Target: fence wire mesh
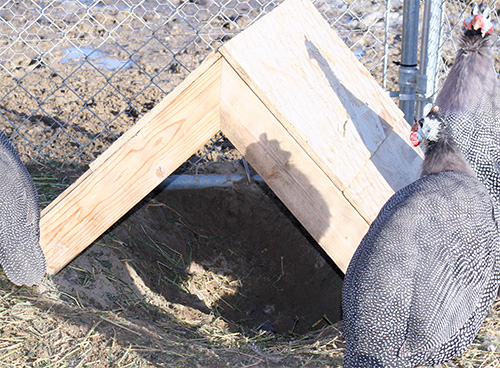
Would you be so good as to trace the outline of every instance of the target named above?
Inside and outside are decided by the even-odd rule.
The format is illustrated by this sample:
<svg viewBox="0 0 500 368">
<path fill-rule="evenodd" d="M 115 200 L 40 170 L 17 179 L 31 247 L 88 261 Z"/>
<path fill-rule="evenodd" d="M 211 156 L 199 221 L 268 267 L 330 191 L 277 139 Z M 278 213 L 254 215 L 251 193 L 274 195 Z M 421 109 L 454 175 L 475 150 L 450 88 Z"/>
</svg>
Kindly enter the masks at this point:
<svg viewBox="0 0 500 368">
<path fill-rule="evenodd" d="M 48 161 L 88 164 L 171 91 L 211 52 L 277 6 L 282 1 L 238 0 L 193 0 L 189 1 L 169 0 L 51 0 L 5 0 L 0 7 L 0 129 L 10 136 L 23 160 Z M 386 3 L 370 2 L 368 10 L 366 1 L 346 0 L 342 1 L 316 1 L 315 6 L 379 81 L 397 78 L 391 69 L 387 77 L 383 72 L 385 29 L 387 19 L 396 27 L 401 27 L 401 2 L 393 2 L 391 13 L 386 11 Z M 220 138 L 210 143 L 212 152 L 220 143 Z M 397 42 L 397 34 L 390 34 L 391 40 Z M 391 49 L 398 46 L 391 42 Z"/>
<path fill-rule="evenodd" d="M 444 80 L 455 59 L 456 50 L 458 50 L 460 38 L 463 31 L 463 21 L 471 12 L 474 5 L 480 1 L 470 0 L 466 1 L 454 0 L 444 0 L 444 18 L 442 26 L 441 49 L 437 77 L 437 93 Z M 493 44 L 494 66 L 497 71 L 500 71 L 500 60 L 497 55 L 499 46 L 498 35 L 500 25 L 499 8 L 497 0 L 487 2 L 492 10 L 492 20 L 494 24 L 494 32 L 493 36 L 495 40 Z"/>
<path fill-rule="evenodd" d="M 214 50 L 274 8 L 282 1 L 240 0 L 46 0 L 4 0 L 0 6 L 0 129 L 10 136 L 24 161 L 33 160 L 39 162 L 54 161 L 87 165 L 171 91 Z M 403 0 L 384 2 L 360 0 L 316 0 L 314 4 L 327 21 L 380 83 L 389 90 L 397 90 L 397 69 L 392 62 L 400 59 Z M 471 2 L 446 1 L 438 84 L 442 81 L 453 61 L 464 15 L 470 11 Z M 208 146 L 204 158 L 211 152 L 222 152 L 225 142 L 217 136 Z"/>
</svg>

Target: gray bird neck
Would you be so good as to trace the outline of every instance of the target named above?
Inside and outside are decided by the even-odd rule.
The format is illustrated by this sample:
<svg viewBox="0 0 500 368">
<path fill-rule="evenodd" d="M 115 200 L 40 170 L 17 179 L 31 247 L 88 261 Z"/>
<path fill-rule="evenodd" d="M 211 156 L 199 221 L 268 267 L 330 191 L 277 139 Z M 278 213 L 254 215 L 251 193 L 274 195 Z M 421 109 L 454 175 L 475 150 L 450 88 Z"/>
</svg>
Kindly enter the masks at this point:
<svg viewBox="0 0 500 368">
<path fill-rule="evenodd" d="M 444 133 L 445 134 L 435 142 L 429 142 L 426 148 L 424 161 L 422 167 L 421 177 L 432 174 L 435 174 L 443 172 L 462 172 L 474 176 L 476 175 L 472 170 L 461 152 L 448 134 L 449 133 Z"/>
<path fill-rule="evenodd" d="M 437 98 L 435 104 L 440 107 L 440 111 L 442 114 L 467 112 L 477 108 L 484 96 L 493 95 L 497 88 L 497 77 L 494 68 L 490 45 L 491 41 L 490 35 L 481 36 L 467 31 L 462 38 L 461 47 L 457 54 L 455 62 L 448 75 L 442 89 Z"/>
</svg>

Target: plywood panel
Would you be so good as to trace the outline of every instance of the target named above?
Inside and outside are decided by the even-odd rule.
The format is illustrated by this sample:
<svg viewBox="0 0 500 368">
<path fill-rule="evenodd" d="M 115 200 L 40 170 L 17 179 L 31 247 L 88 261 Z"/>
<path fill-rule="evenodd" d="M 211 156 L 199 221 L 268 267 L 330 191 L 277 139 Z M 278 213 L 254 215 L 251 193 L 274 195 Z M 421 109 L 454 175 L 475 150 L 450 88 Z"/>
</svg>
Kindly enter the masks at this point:
<svg viewBox="0 0 500 368">
<path fill-rule="evenodd" d="M 301 144 L 309 147 L 313 158 L 342 190 L 347 187 L 392 129 L 393 125 L 402 123 L 403 115 L 372 77 L 316 10 L 309 0 L 288 0 L 221 48 L 221 53 Z"/>
<path fill-rule="evenodd" d="M 222 69 L 221 116 L 221 129 L 231 141 L 246 158 L 270 187 L 341 269 L 345 271 L 355 249 L 368 228 L 368 224 L 351 205 L 331 180 L 315 163 L 289 132 L 285 129 L 276 118 L 262 103 L 253 92 L 230 66 L 224 62 Z"/>
</svg>

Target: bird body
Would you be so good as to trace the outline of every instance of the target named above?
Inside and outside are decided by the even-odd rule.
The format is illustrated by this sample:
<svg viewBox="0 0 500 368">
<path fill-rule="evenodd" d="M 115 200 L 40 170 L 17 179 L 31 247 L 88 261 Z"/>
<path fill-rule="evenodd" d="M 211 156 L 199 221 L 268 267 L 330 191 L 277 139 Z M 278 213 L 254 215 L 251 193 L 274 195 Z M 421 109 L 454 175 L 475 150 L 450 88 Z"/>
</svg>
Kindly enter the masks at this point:
<svg viewBox="0 0 500 368">
<path fill-rule="evenodd" d="M 484 184 L 499 206 L 500 203 L 500 83 L 495 72 L 491 47 L 492 39 L 490 34 L 493 28 L 490 19 L 490 11 L 485 1 L 474 7 L 472 15 L 463 23 L 467 28 L 461 38 L 460 47 L 453 65 L 434 104 L 439 106 L 440 116 L 444 121 L 451 135 L 479 180 Z"/>
<path fill-rule="evenodd" d="M 500 235 L 497 221 L 499 213 L 495 203 L 486 189 L 476 178 L 462 155 L 444 127 L 439 124 L 439 133 L 435 141 L 428 141 L 424 163 L 427 174 L 395 193 L 383 207 L 356 251 L 348 267 L 344 281 L 342 301 L 343 313 L 343 331 L 346 342 L 344 368 L 395 367 L 399 368 L 440 364 L 463 352 L 472 342 L 489 310 L 497 292 L 500 281 Z M 433 111 L 427 122 L 441 122 Z M 445 163 L 459 161 L 450 166 Z"/>
<path fill-rule="evenodd" d="M 40 282 L 46 271 L 46 261 L 39 243 L 39 228 L 40 210 L 38 197 L 36 189 L 29 173 L 19 158 L 17 153 L 5 134 L 0 131 L 0 188 L 1 192 L 0 201 L 0 264 L 8 277 L 14 284 L 31 286 Z"/>
</svg>

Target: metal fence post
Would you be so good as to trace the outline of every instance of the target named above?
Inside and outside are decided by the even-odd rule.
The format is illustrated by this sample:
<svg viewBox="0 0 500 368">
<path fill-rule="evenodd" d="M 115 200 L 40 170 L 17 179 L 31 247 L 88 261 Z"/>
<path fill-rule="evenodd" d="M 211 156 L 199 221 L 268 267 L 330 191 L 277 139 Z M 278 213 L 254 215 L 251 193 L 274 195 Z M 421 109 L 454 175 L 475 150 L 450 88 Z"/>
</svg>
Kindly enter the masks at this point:
<svg viewBox="0 0 500 368">
<path fill-rule="evenodd" d="M 440 44 L 442 29 L 444 0 L 425 0 L 422 31 L 420 59 L 420 73 L 417 77 L 416 114 L 417 119 L 427 114 L 430 109 L 437 91 L 437 85 L 438 65 L 440 48 Z"/>
<path fill-rule="evenodd" d="M 403 24 L 402 53 L 399 74 L 399 106 L 403 112 L 408 123 L 413 124 L 415 109 L 415 101 L 417 77 L 418 72 L 417 65 L 418 33 L 419 11 L 419 0 L 404 0 Z"/>
</svg>

